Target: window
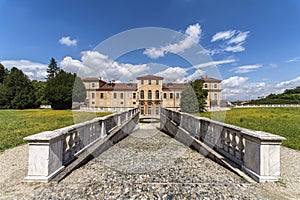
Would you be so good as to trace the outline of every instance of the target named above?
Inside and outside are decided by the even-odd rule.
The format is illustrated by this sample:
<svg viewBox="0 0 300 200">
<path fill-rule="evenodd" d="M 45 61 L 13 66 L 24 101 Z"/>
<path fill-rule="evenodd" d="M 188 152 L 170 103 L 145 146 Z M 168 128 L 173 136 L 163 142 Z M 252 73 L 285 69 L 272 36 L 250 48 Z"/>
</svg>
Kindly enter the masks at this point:
<svg viewBox="0 0 300 200">
<path fill-rule="evenodd" d="M 155 99 L 159 99 L 159 92 L 160 91 L 156 90 L 155 95 Z"/>
<path fill-rule="evenodd" d="M 95 83 L 92 83 L 92 88 L 96 87 L 95 86 Z"/>
<path fill-rule="evenodd" d="M 94 100 L 92 103 L 93 104 L 95 104 Z"/>
<path fill-rule="evenodd" d="M 118 98 L 117 97 L 117 93 L 115 91 L 113 95 L 114 99 Z"/>
<path fill-rule="evenodd" d="M 120 104 L 123 104 L 123 101 L 121 101 Z"/>
<path fill-rule="evenodd" d="M 144 85 L 144 80 L 141 80 L 141 85 Z"/>
<path fill-rule="evenodd" d="M 176 99 L 179 99 L 180 97 L 180 93 L 176 93 Z"/>
<path fill-rule="evenodd" d="M 214 84 L 214 88 L 217 88 L 217 84 Z"/>
<path fill-rule="evenodd" d="M 102 93 L 100 93 L 100 99 L 103 99 L 104 98 L 104 94 Z"/>
<path fill-rule="evenodd" d="M 123 99 L 124 97 L 124 93 L 120 93 L 120 98 Z"/>
<path fill-rule="evenodd" d="M 148 80 L 148 84 L 151 85 L 151 80 Z"/>
<path fill-rule="evenodd" d="M 168 98 L 167 97 L 167 93 L 162 94 L 164 95 L 164 99 Z"/>
<path fill-rule="evenodd" d="M 156 85 L 159 85 L 159 80 L 156 80 Z"/>
<path fill-rule="evenodd" d="M 170 93 L 170 99 L 173 99 L 173 93 Z"/>
<path fill-rule="evenodd" d="M 218 94 L 216 93 L 214 93 L 214 100 L 218 100 Z"/>
<path fill-rule="evenodd" d="M 141 107 L 141 115 L 144 115 L 144 107 Z"/>
<path fill-rule="evenodd" d="M 140 99 L 144 99 L 144 90 L 141 90 L 140 97 Z"/>
<path fill-rule="evenodd" d="M 151 107 L 148 107 L 148 115 L 151 115 L 152 114 L 151 109 Z"/>
<path fill-rule="evenodd" d="M 136 103 L 137 102 L 133 102 L 134 106 Z"/>
<path fill-rule="evenodd" d="M 152 91 L 150 89 L 148 92 L 148 99 L 152 99 Z"/>
<path fill-rule="evenodd" d="M 136 93 L 133 93 L 133 99 L 136 99 Z"/>
<path fill-rule="evenodd" d="M 159 115 L 159 107 L 157 105 L 156 110 L 156 115 Z"/>
<path fill-rule="evenodd" d="M 92 98 L 95 98 L 95 93 L 92 93 Z"/>
<path fill-rule="evenodd" d="M 205 82 L 204 87 L 204 88 L 208 88 L 208 86 Z"/>
</svg>

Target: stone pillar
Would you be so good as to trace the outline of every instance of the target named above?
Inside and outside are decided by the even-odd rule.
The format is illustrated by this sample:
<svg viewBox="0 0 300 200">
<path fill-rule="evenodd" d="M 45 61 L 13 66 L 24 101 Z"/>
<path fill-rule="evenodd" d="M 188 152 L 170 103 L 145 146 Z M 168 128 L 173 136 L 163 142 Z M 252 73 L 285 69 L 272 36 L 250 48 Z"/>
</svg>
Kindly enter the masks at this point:
<svg viewBox="0 0 300 200">
<path fill-rule="evenodd" d="M 280 176 L 280 147 L 282 142 L 285 138 L 283 137 L 259 131 L 247 131 L 242 133 L 244 134 L 245 142 L 245 152 L 243 160 L 243 164 L 242 169 L 255 180 L 258 182 L 275 181 L 279 180 Z"/>
</svg>

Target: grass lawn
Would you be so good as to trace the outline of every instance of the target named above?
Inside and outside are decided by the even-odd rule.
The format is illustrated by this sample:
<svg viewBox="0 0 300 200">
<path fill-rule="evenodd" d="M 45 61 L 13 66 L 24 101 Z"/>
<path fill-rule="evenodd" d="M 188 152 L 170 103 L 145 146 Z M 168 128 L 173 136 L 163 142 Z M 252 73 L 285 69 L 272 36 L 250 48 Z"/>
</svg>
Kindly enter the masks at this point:
<svg viewBox="0 0 300 200">
<path fill-rule="evenodd" d="M 62 110 L 40 109 L 34 109 L 30 110 L 0 110 L 0 152 L 2 152 L 6 149 L 14 147 L 21 144 L 25 143 L 23 138 L 30 135 L 45 131 L 53 130 L 74 124 L 74 118 L 76 123 L 86 121 L 92 119 L 96 117 L 101 117 L 112 113 L 107 112 L 98 113 L 80 112 L 74 112 L 74 116 L 72 110 Z"/>
<path fill-rule="evenodd" d="M 300 108 L 247 108 L 245 109 L 237 108 L 226 112 L 225 123 L 231 124 L 250 129 L 255 130 L 259 130 L 264 131 L 282 136 L 287 140 L 283 141 L 283 145 L 294 149 L 300 150 Z M 210 118 L 211 117 L 215 120 L 223 121 L 218 118 L 217 113 L 209 113 L 201 113 L 201 116 Z M 219 118 L 223 118 L 221 112 Z"/>
</svg>

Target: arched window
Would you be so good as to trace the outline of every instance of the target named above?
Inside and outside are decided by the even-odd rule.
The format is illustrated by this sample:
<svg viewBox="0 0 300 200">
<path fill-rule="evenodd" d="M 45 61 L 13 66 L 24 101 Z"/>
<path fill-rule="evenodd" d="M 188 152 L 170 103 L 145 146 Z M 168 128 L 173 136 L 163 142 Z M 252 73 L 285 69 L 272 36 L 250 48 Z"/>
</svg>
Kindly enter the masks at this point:
<svg viewBox="0 0 300 200">
<path fill-rule="evenodd" d="M 148 99 L 152 99 L 152 91 L 150 89 L 148 92 Z"/>
<path fill-rule="evenodd" d="M 155 93 L 155 98 L 158 99 L 159 99 L 159 91 L 157 89 Z"/>
<path fill-rule="evenodd" d="M 144 99 L 144 90 L 141 90 L 140 97 L 140 99 Z"/>
</svg>

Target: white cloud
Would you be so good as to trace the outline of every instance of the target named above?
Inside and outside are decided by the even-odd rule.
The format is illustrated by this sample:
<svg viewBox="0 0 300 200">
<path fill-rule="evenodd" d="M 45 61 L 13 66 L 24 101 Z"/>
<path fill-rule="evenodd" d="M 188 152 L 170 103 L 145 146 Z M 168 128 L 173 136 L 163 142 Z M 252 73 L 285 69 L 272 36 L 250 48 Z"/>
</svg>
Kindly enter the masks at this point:
<svg viewBox="0 0 300 200">
<path fill-rule="evenodd" d="M 276 88 L 279 89 L 283 90 L 286 89 L 290 89 L 294 88 L 298 86 L 300 86 L 300 76 L 297 77 L 291 80 L 281 82 L 275 85 Z"/>
<path fill-rule="evenodd" d="M 247 73 L 252 72 L 257 70 L 257 69 L 262 67 L 262 65 L 258 64 L 254 65 L 247 65 L 238 67 L 232 70 L 236 71 L 234 72 L 237 73 Z"/>
<path fill-rule="evenodd" d="M 107 56 L 96 51 L 83 51 L 82 54 L 81 60 L 77 60 L 70 57 L 65 57 L 60 63 L 61 67 L 66 70 L 72 72 L 77 73 L 81 77 L 95 77 L 100 76 L 106 80 L 110 80 L 115 79 L 113 80 L 135 79 L 136 76 L 141 74 L 149 70 L 149 66 L 145 64 L 136 65 L 125 63 L 120 63 L 112 60 Z"/>
<path fill-rule="evenodd" d="M 236 30 L 227 30 L 229 31 L 224 31 L 216 33 L 213 37 L 212 36 L 211 42 L 216 42 L 214 41 L 221 40 L 230 39 L 235 34 Z"/>
<path fill-rule="evenodd" d="M 231 38 L 228 42 L 230 44 L 234 44 L 232 43 L 238 44 L 243 43 L 246 39 L 248 37 L 249 31 L 245 31 L 247 32 L 238 32 L 238 33 L 235 37 Z"/>
<path fill-rule="evenodd" d="M 219 46 L 221 47 L 220 49 L 216 49 L 210 50 L 208 51 L 210 55 L 212 55 L 220 53 L 225 51 L 228 52 L 233 52 L 233 53 L 245 51 L 245 47 L 243 46 L 246 41 L 247 37 L 248 38 L 250 31 L 246 31 L 244 32 L 237 30 L 227 30 L 229 31 L 224 31 L 216 33 L 213 37 L 212 36 L 211 42 L 214 42 L 219 40 L 223 40 L 225 42 L 221 45 Z"/>
<path fill-rule="evenodd" d="M 286 61 L 286 62 L 290 63 L 288 62 L 299 62 L 300 60 L 300 56 L 296 57 L 295 57 Z"/>
<path fill-rule="evenodd" d="M 242 85 L 240 84 L 244 84 L 248 79 L 248 77 L 232 76 L 234 77 L 231 77 L 222 81 L 223 88 L 232 88 L 237 87 Z"/>
<path fill-rule="evenodd" d="M 193 68 L 200 69 L 198 68 L 210 67 L 208 66 L 220 65 L 224 64 L 233 63 L 237 61 L 234 59 L 228 59 L 226 60 L 214 61 L 203 63 L 193 66 Z"/>
<path fill-rule="evenodd" d="M 245 50 L 245 48 L 241 45 L 243 44 L 239 44 L 235 46 L 228 46 L 223 50 L 229 52 L 235 52 L 233 53 L 237 52 L 241 52 Z"/>
<path fill-rule="evenodd" d="M 189 48 L 193 45 L 198 43 L 201 35 L 202 30 L 200 25 L 197 23 L 198 24 L 191 25 L 186 29 L 185 34 L 186 37 L 178 42 L 177 43 L 169 44 L 168 45 L 157 48 L 156 47 L 148 48 L 143 52 L 143 53 L 151 58 L 155 59 L 161 57 L 165 56 L 165 54 L 170 53 L 174 53 L 174 54 L 182 52 Z"/>
<path fill-rule="evenodd" d="M 187 68 L 175 67 L 170 67 L 162 71 L 155 74 L 155 75 L 164 77 L 164 80 L 168 81 L 168 80 L 172 81 L 174 80 L 178 81 L 184 79 L 185 76 L 188 75 L 187 70 Z"/>
<path fill-rule="evenodd" d="M 47 76 L 47 72 L 46 72 L 48 65 L 31 61 L 29 60 L 2 60 L 1 62 L 6 68 L 10 69 L 13 67 L 17 67 L 17 68 L 22 70 L 31 80 L 45 80 L 46 76 Z"/>
<path fill-rule="evenodd" d="M 68 36 L 66 37 L 62 37 L 59 41 L 60 44 L 68 46 L 68 47 L 73 46 L 77 46 L 77 40 L 76 39 L 72 39 Z"/>
<path fill-rule="evenodd" d="M 222 81 L 222 86 L 223 88 L 222 93 L 225 97 L 226 99 L 233 100 L 245 100 L 256 99 L 260 97 L 266 96 L 272 93 L 278 94 L 284 92 L 284 90 L 294 88 L 300 85 L 300 76 L 290 80 L 279 82 L 281 83 L 274 84 L 270 84 L 263 82 L 248 82 L 250 78 L 246 77 L 234 76 Z"/>
</svg>

